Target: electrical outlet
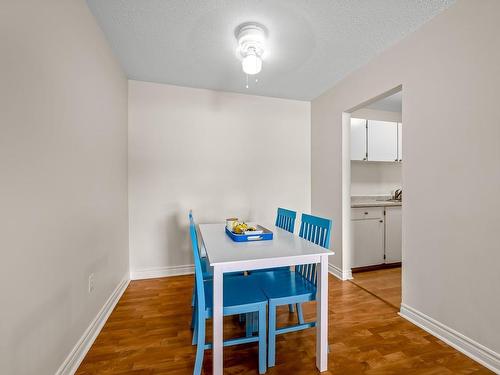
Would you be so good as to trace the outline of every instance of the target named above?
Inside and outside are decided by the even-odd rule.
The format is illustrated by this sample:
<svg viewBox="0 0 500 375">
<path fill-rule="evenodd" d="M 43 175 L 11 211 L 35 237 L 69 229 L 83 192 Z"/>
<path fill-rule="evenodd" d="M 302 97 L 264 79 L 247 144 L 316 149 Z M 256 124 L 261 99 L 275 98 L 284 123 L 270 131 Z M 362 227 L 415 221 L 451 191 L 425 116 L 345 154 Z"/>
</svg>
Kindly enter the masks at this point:
<svg viewBox="0 0 500 375">
<path fill-rule="evenodd" d="M 89 294 L 93 292 L 95 287 L 94 282 L 94 275 L 93 273 L 89 275 L 88 280 L 88 290 Z"/>
</svg>

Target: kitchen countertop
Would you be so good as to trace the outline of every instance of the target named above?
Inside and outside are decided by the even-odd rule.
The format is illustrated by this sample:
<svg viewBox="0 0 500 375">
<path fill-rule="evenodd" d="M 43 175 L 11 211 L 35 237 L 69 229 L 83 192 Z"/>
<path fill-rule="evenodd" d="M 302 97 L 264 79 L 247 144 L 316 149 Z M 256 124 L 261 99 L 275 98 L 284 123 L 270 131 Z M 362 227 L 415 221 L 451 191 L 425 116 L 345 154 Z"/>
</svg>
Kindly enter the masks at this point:
<svg viewBox="0 0 500 375">
<path fill-rule="evenodd" d="M 372 200 L 370 201 L 366 201 L 351 203 L 351 207 L 353 208 L 368 207 L 378 207 L 397 206 L 401 206 L 402 204 L 401 202 L 389 201 L 380 201 Z"/>
<path fill-rule="evenodd" d="M 372 207 L 380 207 L 399 206 L 403 205 L 401 201 L 387 201 L 392 197 L 388 196 L 351 196 L 351 208 Z"/>
</svg>

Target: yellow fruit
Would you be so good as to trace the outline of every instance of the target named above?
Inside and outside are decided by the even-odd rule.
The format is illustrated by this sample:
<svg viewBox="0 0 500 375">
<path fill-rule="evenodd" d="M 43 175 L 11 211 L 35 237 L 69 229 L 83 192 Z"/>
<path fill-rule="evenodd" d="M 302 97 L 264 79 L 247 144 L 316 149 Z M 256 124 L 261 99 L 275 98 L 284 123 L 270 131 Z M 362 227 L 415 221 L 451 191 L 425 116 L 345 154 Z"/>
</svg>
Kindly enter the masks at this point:
<svg viewBox="0 0 500 375">
<path fill-rule="evenodd" d="M 244 223 L 235 223 L 235 224 L 233 228 L 233 233 L 239 234 L 243 233 L 248 229 L 248 225 Z"/>
</svg>

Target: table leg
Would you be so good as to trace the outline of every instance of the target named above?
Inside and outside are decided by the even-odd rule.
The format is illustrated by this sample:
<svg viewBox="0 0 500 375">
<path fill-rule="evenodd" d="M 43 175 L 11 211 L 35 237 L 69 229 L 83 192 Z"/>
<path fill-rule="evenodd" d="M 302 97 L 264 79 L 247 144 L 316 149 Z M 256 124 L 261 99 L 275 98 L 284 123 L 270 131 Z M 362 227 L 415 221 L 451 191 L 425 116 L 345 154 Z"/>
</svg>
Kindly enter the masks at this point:
<svg viewBox="0 0 500 375">
<path fill-rule="evenodd" d="M 328 256 L 321 256 L 321 260 L 319 265 L 317 285 L 317 311 L 316 334 L 316 366 L 320 372 L 327 371 L 328 367 Z"/>
<path fill-rule="evenodd" d="M 223 371 L 223 272 L 219 267 L 215 266 L 213 270 L 213 375 L 222 375 Z"/>
</svg>

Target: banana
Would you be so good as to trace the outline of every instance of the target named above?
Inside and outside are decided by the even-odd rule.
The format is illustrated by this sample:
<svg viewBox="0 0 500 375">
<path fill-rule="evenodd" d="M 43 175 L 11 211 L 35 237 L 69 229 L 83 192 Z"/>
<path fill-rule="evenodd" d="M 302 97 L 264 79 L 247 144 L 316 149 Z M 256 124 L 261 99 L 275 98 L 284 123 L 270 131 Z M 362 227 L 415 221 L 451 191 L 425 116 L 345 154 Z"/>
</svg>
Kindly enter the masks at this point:
<svg viewBox="0 0 500 375">
<path fill-rule="evenodd" d="M 236 222 L 234 226 L 233 227 L 233 233 L 240 234 L 244 233 L 249 228 L 247 224 L 246 223 L 242 223 Z"/>
</svg>

